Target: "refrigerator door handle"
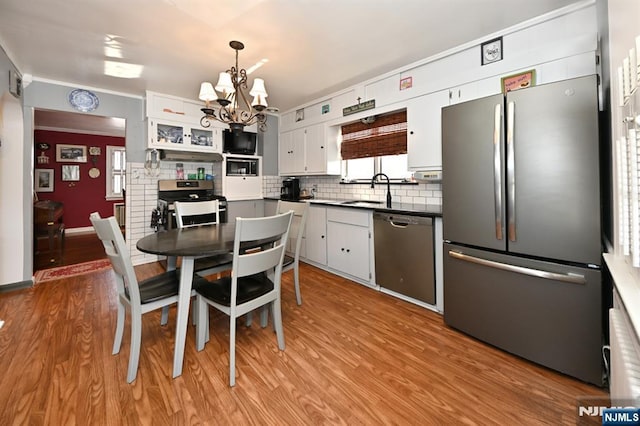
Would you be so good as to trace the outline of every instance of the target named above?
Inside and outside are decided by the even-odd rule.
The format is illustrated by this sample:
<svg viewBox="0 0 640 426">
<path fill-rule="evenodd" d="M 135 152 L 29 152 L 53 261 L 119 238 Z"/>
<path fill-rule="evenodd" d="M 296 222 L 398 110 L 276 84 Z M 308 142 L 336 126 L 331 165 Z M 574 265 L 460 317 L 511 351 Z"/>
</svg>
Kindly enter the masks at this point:
<svg viewBox="0 0 640 426">
<path fill-rule="evenodd" d="M 490 260 L 464 254 L 456 251 L 450 250 L 448 253 L 450 257 L 464 261 L 473 263 L 493 268 L 546 279 L 576 284 L 586 284 L 586 278 L 582 275 L 570 273 L 565 274 L 552 272 L 512 265 Z"/>
<path fill-rule="evenodd" d="M 494 112 L 494 130 L 493 134 L 494 162 L 494 195 L 496 239 L 503 240 L 503 234 L 502 213 L 503 209 L 502 202 L 502 184 L 501 161 L 500 142 L 501 144 L 501 123 L 502 119 L 501 114 L 501 104 L 496 104 Z"/>
<path fill-rule="evenodd" d="M 514 111 L 515 107 L 514 102 L 508 102 L 507 109 L 507 141 L 506 145 L 507 153 L 507 199 L 508 229 L 509 241 L 516 242 L 516 225 L 515 202 L 515 174 L 514 131 Z"/>
</svg>

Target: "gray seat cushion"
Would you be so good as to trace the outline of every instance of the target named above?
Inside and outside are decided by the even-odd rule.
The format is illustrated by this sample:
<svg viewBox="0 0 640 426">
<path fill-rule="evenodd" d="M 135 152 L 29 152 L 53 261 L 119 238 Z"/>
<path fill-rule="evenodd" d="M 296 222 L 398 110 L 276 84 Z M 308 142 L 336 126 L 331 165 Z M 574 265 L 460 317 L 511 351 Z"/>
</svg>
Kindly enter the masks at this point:
<svg viewBox="0 0 640 426">
<path fill-rule="evenodd" d="M 283 260 L 283 267 L 288 266 L 294 263 L 295 261 L 296 260 L 292 257 L 285 254 Z"/>
<path fill-rule="evenodd" d="M 180 277 L 177 269 L 160 274 L 139 282 L 141 304 L 150 303 L 163 298 L 177 295 L 179 291 L 179 281 Z M 192 288 L 196 289 L 203 285 L 209 284 L 207 280 L 194 275 L 193 280 Z M 129 292 L 127 287 L 124 291 L 129 298 Z"/>
<path fill-rule="evenodd" d="M 238 280 L 237 303 L 238 305 L 261 296 L 273 290 L 274 286 L 273 282 L 267 278 L 265 274 L 257 274 L 247 277 L 243 277 Z M 225 306 L 230 306 L 231 288 L 231 277 L 227 276 L 198 287 L 195 291 L 208 299 Z"/>
</svg>

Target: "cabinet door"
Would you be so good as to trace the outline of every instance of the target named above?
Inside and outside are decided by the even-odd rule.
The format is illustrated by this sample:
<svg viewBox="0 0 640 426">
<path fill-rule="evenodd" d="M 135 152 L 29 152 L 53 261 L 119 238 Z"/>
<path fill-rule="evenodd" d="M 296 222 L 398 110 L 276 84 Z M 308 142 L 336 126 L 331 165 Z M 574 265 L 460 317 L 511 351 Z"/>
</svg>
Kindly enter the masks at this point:
<svg viewBox="0 0 640 426">
<path fill-rule="evenodd" d="M 326 208 L 318 206 L 310 205 L 305 232 L 305 258 L 316 263 L 323 265 L 327 264 L 326 213 Z"/>
<path fill-rule="evenodd" d="M 204 128 L 179 122 L 168 121 L 151 118 L 149 121 L 148 133 L 149 131 L 149 141 L 148 146 L 155 148 L 199 152 L 221 152 L 222 142 L 222 133 L 220 129 L 215 127 L 209 128 Z"/>
<path fill-rule="evenodd" d="M 227 206 L 228 216 L 228 222 L 234 224 L 237 217 L 247 218 L 262 217 L 264 214 L 264 209 L 263 200 L 247 200 L 243 201 L 229 201 Z"/>
<path fill-rule="evenodd" d="M 287 132 L 282 132 L 279 137 L 279 155 L 278 153 L 279 173 L 281 175 L 286 175 L 291 174 L 293 165 L 292 159 L 293 153 L 293 131 Z"/>
<path fill-rule="evenodd" d="M 279 175 L 289 175 L 304 174 L 304 144 L 305 138 L 304 129 L 297 129 L 295 130 L 281 133 L 280 137 L 279 152 Z"/>
<path fill-rule="evenodd" d="M 272 216 L 276 214 L 278 201 L 274 200 L 264 200 L 264 216 Z"/>
<path fill-rule="evenodd" d="M 226 176 L 224 179 L 224 193 L 227 198 L 231 200 L 235 199 L 237 200 L 258 198 L 262 198 L 262 178 L 259 176 Z"/>
<path fill-rule="evenodd" d="M 328 262 L 328 266 L 339 271 L 366 281 L 370 281 L 369 234 L 369 228 L 358 226 L 338 222 L 328 221 L 327 226 L 328 244 L 327 242 Z"/>
<path fill-rule="evenodd" d="M 493 77 L 472 82 L 459 86 L 450 89 L 450 100 L 449 102 L 451 105 L 492 95 L 497 94 L 501 92 L 501 81 L 499 77 Z"/>
<path fill-rule="evenodd" d="M 305 145 L 305 156 L 306 162 L 305 173 L 325 173 L 326 171 L 327 158 L 326 151 L 325 129 L 323 124 L 318 124 L 316 125 L 310 126 L 305 129 L 306 134 Z"/>
<path fill-rule="evenodd" d="M 186 139 L 188 135 L 187 130 L 183 123 L 164 121 L 159 121 L 155 119 L 149 119 L 149 146 L 170 149 L 184 149 Z"/>
<path fill-rule="evenodd" d="M 438 170 L 442 168 L 441 129 L 441 108 L 449 104 L 449 90 L 444 90 L 412 99 L 407 103 L 407 117 L 408 133 L 407 138 L 408 164 L 409 170 Z"/>
<path fill-rule="evenodd" d="M 195 150 L 205 150 L 208 152 L 215 152 L 222 153 L 222 133 L 221 129 L 213 127 L 205 129 L 198 127 L 190 127 L 189 139 L 191 147 Z"/>
</svg>

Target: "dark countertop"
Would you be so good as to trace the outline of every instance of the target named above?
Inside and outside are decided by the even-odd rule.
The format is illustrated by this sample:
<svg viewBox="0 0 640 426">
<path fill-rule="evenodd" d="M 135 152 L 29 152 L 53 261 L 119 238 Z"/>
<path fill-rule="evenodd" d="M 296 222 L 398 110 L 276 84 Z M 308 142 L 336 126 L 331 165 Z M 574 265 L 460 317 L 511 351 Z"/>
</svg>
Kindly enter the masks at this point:
<svg viewBox="0 0 640 426">
<path fill-rule="evenodd" d="M 368 203 L 366 199 L 359 202 L 357 200 L 342 200 L 320 199 L 309 199 L 307 200 L 300 200 L 301 202 L 308 201 L 314 204 L 335 207 L 352 208 L 369 210 L 379 212 L 384 212 L 417 216 L 428 217 L 442 217 L 442 205 L 419 204 L 392 202 L 391 208 L 386 207 L 385 201 L 379 204 Z M 265 197 L 264 200 L 279 200 L 279 198 L 271 197 Z"/>
</svg>

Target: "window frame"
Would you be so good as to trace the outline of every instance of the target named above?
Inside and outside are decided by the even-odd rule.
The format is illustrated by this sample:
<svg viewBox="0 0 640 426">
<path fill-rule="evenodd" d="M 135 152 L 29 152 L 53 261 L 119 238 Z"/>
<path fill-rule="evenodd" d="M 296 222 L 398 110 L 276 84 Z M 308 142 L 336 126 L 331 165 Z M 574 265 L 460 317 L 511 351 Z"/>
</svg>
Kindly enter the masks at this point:
<svg viewBox="0 0 640 426">
<path fill-rule="evenodd" d="M 107 145 L 106 148 L 106 177 L 105 199 L 110 201 L 113 200 L 123 200 L 124 198 L 123 193 L 115 193 L 113 190 L 113 182 L 114 178 L 117 174 L 121 175 L 123 184 L 122 187 L 123 191 L 126 190 L 126 148 L 123 146 L 117 146 Z M 123 152 L 123 169 L 119 171 L 114 170 L 113 161 L 113 154 L 117 151 Z"/>
</svg>

